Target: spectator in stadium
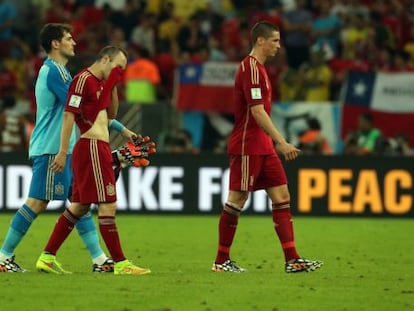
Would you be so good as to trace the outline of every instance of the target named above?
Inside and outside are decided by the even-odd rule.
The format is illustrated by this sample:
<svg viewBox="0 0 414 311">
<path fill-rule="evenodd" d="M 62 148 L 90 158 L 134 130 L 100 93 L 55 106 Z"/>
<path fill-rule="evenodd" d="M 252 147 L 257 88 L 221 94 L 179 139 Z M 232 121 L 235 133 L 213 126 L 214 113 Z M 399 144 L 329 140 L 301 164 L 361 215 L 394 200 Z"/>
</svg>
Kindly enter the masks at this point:
<svg viewBox="0 0 414 311">
<path fill-rule="evenodd" d="M 307 122 L 308 129 L 302 133 L 299 137 L 299 143 L 298 147 L 302 152 L 303 154 L 310 155 L 331 155 L 332 151 L 328 141 L 321 133 L 321 126 L 320 122 L 317 118 L 311 117 L 306 120 Z"/>
<path fill-rule="evenodd" d="M 128 42 L 131 40 L 131 34 L 134 27 L 137 23 L 137 19 L 142 16 L 145 9 L 145 1 L 124 0 L 124 4 L 120 8 L 114 7 L 114 1 L 104 1 L 112 7 L 111 22 L 116 28 L 120 28 L 124 34 L 125 41 Z"/>
<path fill-rule="evenodd" d="M 229 193 L 219 220 L 219 238 L 216 258 L 211 269 L 216 272 L 242 272 L 246 270 L 236 265 L 230 257 L 230 249 L 236 232 L 239 216 L 250 192 L 262 189 L 266 190 L 268 196 L 272 202 L 272 216 L 275 230 L 281 244 L 285 258 L 285 273 L 312 271 L 322 266 L 322 261 L 302 259 L 296 251 L 290 206 L 290 198 L 285 171 L 275 149 L 288 161 L 293 160 L 298 156 L 299 149 L 287 142 L 273 123 L 270 117 L 271 103 L 271 88 L 264 64 L 268 58 L 275 56 L 280 48 L 280 32 L 276 26 L 266 21 L 262 21 L 255 24 L 251 30 L 252 49 L 250 54 L 243 59 L 235 76 L 235 124 L 228 141 L 228 151 L 230 159 L 230 170 Z"/>
<path fill-rule="evenodd" d="M 15 5 L 12 2 L 4 0 L 0 0 L 0 57 L 4 57 L 8 56 L 10 52 L 13 35 L 13 30 L 12 32 L 14 22 L 17 14 Z"/>
<path fill-rule="evenodd" d="M 195 13 L 188 19 L 187 23 L 183 24 L 179 29 L 178 34 L 176 39 L 178 44 L 179 49 L 179 53 L 187 52 L 191 54 L 191 55 L 197 52 L 200 48 L 208 46 L 208 38 L 203 32 L 201 28 L 200 22 L 200 18 L 199 14 Z"/>
<path fill-rule="evenodd" d="M 413 156 L 414 154 L 414 149 L 410 146 L 410 142 L 408 134 L 404 133 L 399 133 L 394 136 L 392 140 L 395 142 L 394 149 L 396 154 L 398 155 L 409 156 Z"/>
<path fill-rule="evenodd" d="M 297 70 L 289 67 L 280 74 L 279 80 L 279 84 L 280 101 L 284 103 L 302 99 L 300 91 L 301 86 L 298 83 L 298 74 Z"/>
<path fill-rule="evenodd" d="M 157 47 L 157 53 L 155 54 L 153 59 L 159 71 L 161 83 L 165 89 L 165 95 L 169 98 L 171 98 L 173 92 L 174 84 L 174 79 L 176 64 L 176 60 L 173 55 L 172 48 L 168 39 L 158 40 Z"/>
<path fill-rule="evenodd" d="M 407 42 L 405 42 L 402 48 L 402 50 L 410 55 L 410 67 L 414 67 L 414 23 L 412 23 L 409 28 L 409 36 Z"/>
<path fill-rule="evenodd" d="M 312 19 L 311 12 L 304 6 L 306 5 L 305 0 L 296 0 L 296 5 L 295 9 L 288 11 L 283 14 L 283 26 L 285 39 L 284 39 L 288 60 L 289 66 L 296 69 L 303 63 L 309 61 L 309 47 L 311 38 L 310 38 Z"/>
<path fill-rule="evenodd" d="M 313 39 L 313 42 L 321 46 L 327 45 L 331 51 L 333 51 L 334 55 L 337 55 L 339 51 L 340 38 L 339 36 L 341 24 L 340 19 L 336 15 L 330 14 L 331 5 L 330 1 L 321 1 L 318 3 L 319 7 L 319 15 L 313 20 L 312 25 L 312 30 L 311 35 Z"/>
<path fill-rule="evenodd" d="M 16 103 L 16 99 L 12 96 L 0 97 L 0 152 L 6 152 L 20 150 L 25 150 L 27 146 L 26 145 L 25 127 L 26 123 L 24 116 L 14 113 L 12 109 L 13 109 Z"/>
<path fill-rule="evenodd" d="M 330 93 L 330 89 L 333 76 L 332 72 L 325 60 L 325 50 L 323 50 L 322 46 L 316 44 L 311 47 L 309 63 L 302 64 L 298 72 L 299 79 L 298 80 L 301 87 L 299 91 L 302 95 L 305 101 L 320 102 L 327 102 L 331 100 Z"/>
<path fill-rule="evenodd" d="M 18 89 L 16 73 L 12 70 L 11 70 L 7 67 L 5 62 L 6 58 L 0 58 L 0 98 L 15 97 L 17 89 Z"/>
<path fill-rule="evenodd" d="M 166 40 L 169 42 L 168 44 L 171 50 L 171 54 L 176 58 L 178 55 L 178 46 L 176 38 L 180 28 L 180 20 L 175 17 L 175 7 L 173 1 L 167 1 L 163 6 L 159 15 L 158 30 L 157 37 L 160 42 Z"/>
<path fill-rule="evenodd" d="M 80 219 L 87 214 L 92 203 L 96 203 L 98 207 L 98 216 L 100 232 L 114 262 L 114 274 L 129 274 L 140 275 L 150 273 L 149 269 L 140 268 L 126 259 L 122 249 L 115 219 L 116 209 L 116 196 L 115 177 L 112 167 L 112 155 L 109 143 L 109 132 L 108 128 L 109 120 L 116 116 L 118 105 L 116 85 L 121 81 L 123 72 L 127 65 L 127 53 L 119 47 L 111 46 L 106 46 L 98 54 L 96 61 L 90 66 L 78 73 L 70 84 L 63 119 L 59 151 L 50 166 L 53 172 L 60 173 L 69 167 L 67 153 L 75 121 L 80 131 L 80 138 L 74 146 L 72 161 L 73 172 L 72 203 L 61 215 L 58 219 L 48 242 L 36 263 L 36 268 L 40 271 L 62 274 L 68 273 L 56 262 L 56 253 L 67 238 Z"/>
<path fill-rule="evenodd" d="M 132 60 L 130 62 L 125 72 L 124 78 L 126 86 L 127 102 L 139 104 L 142 103 L 153 103 L 160 95 L 160 97 L 164 95 L 165 91 L 160 83 L 161 79 L 160 73 L 156 63 L 150 58 L 150 54 L 147 49 L 138 47 L 133 47 L 131 52 L 135 55 L 131 55 Z"/>
<path fill-rule="evenodd" d="M 362 14 L 358 14 L 354 15 L 348 15 L 347 17 L 348 23 L 342 27 L 341 34 L 342 57 L 346 59 L 355 59 L 357 54 L 365 49 L 364 45 L 368 35 L 368 31 L 367 22 Z"/>
<path fill-rule="evenodd" d="M 369 155 L 378 154 L 379 151 L 383 142 L 382 135 L 381 131 L 373 126 L 373 118 L 371 114 L 367 113 L 363 113 L 358 116 L 358 129 L 350 133 L 345 137 L 344 144 L 344 154 L 349 155 Z"/>
<path fill-rule="evenodd" d="M 155 41 L 156 31 L 154 27 L 155 25 L 156 19 L 155 15 L 151 13 L 147 13 L 141 17 L 140 22 L 132 30 L 130 42 L 135 45 L 145 49 L 149 52 L 150 56 L 154 56 L 155 50 L 156 50 Z"/>
</svg>

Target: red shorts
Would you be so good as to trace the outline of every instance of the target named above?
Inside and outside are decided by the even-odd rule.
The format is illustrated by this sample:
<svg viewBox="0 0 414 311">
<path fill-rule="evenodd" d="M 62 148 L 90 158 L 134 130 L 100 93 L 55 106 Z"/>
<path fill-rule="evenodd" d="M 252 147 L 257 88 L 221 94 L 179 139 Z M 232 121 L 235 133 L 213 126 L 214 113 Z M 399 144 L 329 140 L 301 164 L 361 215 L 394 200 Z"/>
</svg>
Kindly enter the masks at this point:
<svg viewBox="0 0 414 311">
<path fill-rule="evenodd" d="M 276 154 L 270 154 L 268 155 L 230 155 L 230 175 L 229 186 L 230 190 L 239 191 L 253 191 L 261 189 L 267 189 L 273 187 L 287 184 L 287 177 L 283 166 L 279 158 Z"/>
<path fill-rule="evenodd" d="M 98 203 L 103 202 L 114 202 L 117 200 L 116 193 L 116 187 L 115 176 L 112 167 L 112 157 L 110 147 L 108 143 L 100 140 L 81 138 L 76 144 L 72 156 L 73 179 L 72 202 L 78 202 L 82 204 Z"/>
</svg>

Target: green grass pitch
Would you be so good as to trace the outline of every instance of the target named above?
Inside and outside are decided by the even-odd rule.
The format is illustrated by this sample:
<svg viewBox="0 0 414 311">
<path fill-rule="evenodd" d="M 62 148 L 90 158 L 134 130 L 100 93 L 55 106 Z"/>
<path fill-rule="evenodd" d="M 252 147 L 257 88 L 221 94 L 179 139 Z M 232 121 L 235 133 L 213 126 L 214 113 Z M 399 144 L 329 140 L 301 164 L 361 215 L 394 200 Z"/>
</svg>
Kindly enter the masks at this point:
<svg viewBox="0 0 414 311">
<path fill-rule="evenodd" d="M 231 257 L 248 270 L 245 274 L 212 273 L 210 269 L 216 253 L 218 216 L 170 216 L 118 215 L 118 227 L 127 257 L 139 265 L 152 268 L 152 274 L 143 276 L 96 275 L 91 273 L 91 261 L 76 232 L 71 235 L 58 254 L 58 258 L 66 269 L 75 272 L 71 275 L 48 275 L 34 271 L 34 263 L 43 248 L 58 214 L 46 214 L 38 218 L 16 251 L 17 262 L 33 272 L 22 274 L 1 273 L 0 311 L 79 310 L 125 311 L 146 310 L 160 311 L 175 310 L 290 310 L 414 310 L 414 225 L 412 219 L 376 219 L 296 217 L 294 222 L 297 248 L 302 256 L 322 260 L 326 263 L 319 271 L 309 273 L 289 274 L 284 273 L 282 251 L 273 229 L 270 215 L 264 216 L 241 215 Z M 0 219 L 0 242 L 3 241 L 12 214 L 1 214 Z"/>
</svg>

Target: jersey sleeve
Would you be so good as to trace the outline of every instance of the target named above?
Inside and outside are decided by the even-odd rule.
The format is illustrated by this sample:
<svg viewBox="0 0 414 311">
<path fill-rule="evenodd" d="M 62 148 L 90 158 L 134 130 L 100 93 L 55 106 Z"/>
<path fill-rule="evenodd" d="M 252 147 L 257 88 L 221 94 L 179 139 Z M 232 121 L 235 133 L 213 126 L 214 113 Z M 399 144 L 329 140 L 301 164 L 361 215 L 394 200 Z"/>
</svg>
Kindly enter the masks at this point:
<svg viewBox="0 0 414 311">
<path fill-rule="evenodd" d="M 245 69 L 242 74 L 243 74 L 243 91 L 245 99 L 249 106 L 252 106 L 264 103 L 264 96 L 266 92 L 266 85 L 265 78 L 262 74 L 258 67 L 256 60 L 251 59 L 247 59 L 247 60 L 244 64 Z"/>
<path fill-rule="evenodd" d="M 80 114 L 81 112 L 83 99 L 86 98 L 86 91 L 88 88 L 87 86 L 89 78 L 82 76 L 84 75 L 79 75 L 81 76 L 76 76 L 70 85 L 67 98 L 66 104 L 65 111 L 69 111 L 74 113 L 76 114 Z"/>
<path fill-rule="evenodd" d="M 60 103 L 65 103 L 66 101 L 67 94 L 69 82 L 66 80 L 66 76 L 61 73 L 56 66 L 51 66 L 47 77 L 47 87 L 57 98 Z"/>
</svg>

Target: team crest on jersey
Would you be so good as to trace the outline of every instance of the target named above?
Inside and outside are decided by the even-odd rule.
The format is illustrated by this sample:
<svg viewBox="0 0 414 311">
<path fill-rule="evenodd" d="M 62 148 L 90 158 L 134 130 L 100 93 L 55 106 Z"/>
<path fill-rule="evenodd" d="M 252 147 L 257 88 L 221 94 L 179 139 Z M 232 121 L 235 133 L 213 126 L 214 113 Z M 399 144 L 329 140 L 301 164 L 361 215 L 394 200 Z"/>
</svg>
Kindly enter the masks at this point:
<svg viewBox="0 0 414 311">
<path fill-rule="evenodd" d="M 97 99 L 99 99 L 101 95 L 101 92 L 103 91 L 100 90 L 96 92 Z"/>
<path fill-rule="evenodd" d="M 115 186 L 113 184 L 109 183 L 110 184 L 106 185 L 106 192 L 108 196 L 112 196 L 115 195 Z"/>
<path fill-rule="evenodd" d="M 259 88 L 251 88 L 251 98 L 254 99 L 262 99 L 261 89 Z"/>
<path fill-rule="evenodd" d="M 57 183 L 59 184 L 55 185 L 55 194 L 60 196 L 64 194 L 64 185 L 61 183 Z"/>
<path fill-rule="evenodd" d="M 69 102 L 69 106 L 77 108 L 79 108 L 81 101 L 82 97 L 77 95 L 71 95 Z"/>
</svg>

